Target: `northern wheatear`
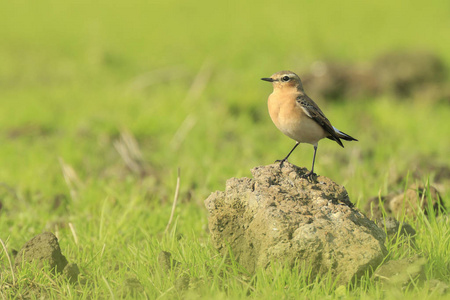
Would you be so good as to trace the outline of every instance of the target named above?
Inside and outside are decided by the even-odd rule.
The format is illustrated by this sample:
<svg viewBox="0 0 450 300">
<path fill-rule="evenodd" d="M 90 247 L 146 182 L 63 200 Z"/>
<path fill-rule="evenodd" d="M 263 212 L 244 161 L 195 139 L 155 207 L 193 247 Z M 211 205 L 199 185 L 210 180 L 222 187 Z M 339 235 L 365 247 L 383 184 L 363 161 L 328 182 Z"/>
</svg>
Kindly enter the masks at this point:
<svg viewBox="0 0 450 300">
<path fill-rule="evenodd" d="M 301 143 L 308 143 L 314 145 L 314 153 L 311 171 L 304 175 L 307 177 L 315 176 L 314 169 L 314 164 L 319 140 L 326 138 L 336 141 L 340 146 L 344 147 L 340 139 L 351 141 L 356 139 L 340 131 L 336 128 L 332 126 L 330 122 L 314 101 L 308 97 L 305 93 L 299 76 L 290 71 L 281 71 L 274 74 L 269 78 L 261 78 L 265 81 L 272 82 L 273 86 L 273 90 L 268 99 L 268 108 L 271 119 L 279 130 L 289 137 L 296 141 L 295 145 L 285 158 L 281 160 L 277 160 L 281 167 L 297 146 Z"/>
</svg>

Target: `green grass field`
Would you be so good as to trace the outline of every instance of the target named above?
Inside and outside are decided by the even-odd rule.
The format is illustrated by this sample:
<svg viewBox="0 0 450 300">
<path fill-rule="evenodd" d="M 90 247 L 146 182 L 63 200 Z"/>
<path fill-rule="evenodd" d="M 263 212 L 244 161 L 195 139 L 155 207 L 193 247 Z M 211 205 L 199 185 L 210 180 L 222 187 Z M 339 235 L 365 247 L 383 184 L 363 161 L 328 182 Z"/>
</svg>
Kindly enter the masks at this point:
<svg viewBox="0 0 450 300">
<path fill-rule="evenodd" d="M 0 8 L 0 236 L 9 251 L 0 250 L 0 294 L 2 298 L 91 299 L 135 298 L 150 299 L 375 299 L 433 299 L 450 297 L 429 287 L 428 281 L 438 280 L 450 285 L 450 222 L 447 216 L 409 220 L 418 232 L 416 249 L 387 243 L 392 258 L 399 258 L 421 255 L 427 258 L 425 285 L 405 288 L 384 287 L 367 277 L 357 286 L 336 286 L 327 276 L 308 283 L 307 274 L 298 274 L 277 266 L 249 275 L 233 261 L 219 256 L 209 241 L 206 210 L 202 204 L 211 192 L 224 188 L 227 178 L 250 176 L 250 169 L 284 157 L 295 143 L 278 131 L 269 118 L 266 101 L 272 87 L 259 80 L 283 69 L 291 69 L 301 75 L 316 60 L 333 60 L 348 64 L 369 62 L 382 53 L 394 50 L 424 49 L 436 53 L 449 68 L 450 7 L 447 1 L 387 1 L 369 2 L 303 1 L 292 2 L 262 1 L 199 1 L 194 4 L 181 1 L 113 1 L 98 3 L 79 1 L 46 1 L 2 1 Z M 320 142 L 315 171 L 345 186 L 352 201 L 361 209 L 369 197 L 405 188 L 407 181 L 434 182 L 438 167 L 450 166 L 450 108 L 447 102 L 433 102 L 412 98 L 397 100 L 388 94 L 377 97 L 342 101 L 314 98 L 334 125 L 360 141 L 346 144 L 345 150 L 329 140 Z M 79 266 L 82 273 L 79 284 L 70 284 L 63 278 L 31 268 L 10 274 L 8 258 L 27 241 L 44 230 L 57 234 L 64 255 Z M 313 150 L 311 145 L 301 145 L 290 158 L 291 163 L 310 168 Z M 180 269 L 164 272 L 156 261 L 161 251 L 169 251 L 181 265 Z M 179 167 L 181 175 L 178 201 L 170 231 L 164 233 L 172 208 Z M 450 189 L 442 184 L 438 187 L 448 208 Z M 126 137 L 136 140 L 138 150 L 122 150 L 134 146 Z M 183 278 L 191 279 L 187 289 L 180 288 Z M 418 167 L 422 170 L 418 179 L 413 176 Z"/>
</svg>

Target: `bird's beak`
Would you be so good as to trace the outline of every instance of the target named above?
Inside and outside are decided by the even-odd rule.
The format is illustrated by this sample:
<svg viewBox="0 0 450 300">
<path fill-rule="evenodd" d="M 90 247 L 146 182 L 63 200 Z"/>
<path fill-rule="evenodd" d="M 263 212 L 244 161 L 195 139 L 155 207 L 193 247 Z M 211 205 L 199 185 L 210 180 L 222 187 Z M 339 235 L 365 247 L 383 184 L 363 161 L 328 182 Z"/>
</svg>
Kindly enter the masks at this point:
<svg viewBox="0 0 450 300">
<path fill-rule="evenodd" d="M 268 81 L 268 82 L 272 82 L 275 80 L 271 78 L 261 78 L 261 80 Z"/>
</svg>

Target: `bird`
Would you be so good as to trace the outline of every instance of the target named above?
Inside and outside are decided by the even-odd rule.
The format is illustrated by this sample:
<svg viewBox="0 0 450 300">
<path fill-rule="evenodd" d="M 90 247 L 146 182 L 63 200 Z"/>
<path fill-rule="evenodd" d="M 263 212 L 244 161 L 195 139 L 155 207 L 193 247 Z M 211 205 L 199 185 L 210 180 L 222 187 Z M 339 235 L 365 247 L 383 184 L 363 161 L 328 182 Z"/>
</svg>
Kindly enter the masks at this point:
<svg viewBox="0 0 450 300">
<path fill-rule="evenodd" d="M 295 145 L 285 158 L 274 162 L 280 162 L 280 169 L 300 143 L 306 143 L 314 145 L 314 152 L 311 171 L 302 176 L 306 178 L 311 179 L 317 176 L 314 172 L 314 165 L 319 141 L 324 138 L 336 141 L 342 148 L 344 146 L 341 140 L 352 141 L 358 141 L 358 140 L 334 127 L 330 122 L 322 111 L 312 99 L 306 95 L 300 77 L 292 71 L 280 71 L 267 78 L 260 78 L 264 81 L 271 82 L 273 86 L 273 91 L 268 98 L 268 108 L 269 114 L 273 122 L 278 129 L 287 136 L 296 141 Z"/>
</svg>

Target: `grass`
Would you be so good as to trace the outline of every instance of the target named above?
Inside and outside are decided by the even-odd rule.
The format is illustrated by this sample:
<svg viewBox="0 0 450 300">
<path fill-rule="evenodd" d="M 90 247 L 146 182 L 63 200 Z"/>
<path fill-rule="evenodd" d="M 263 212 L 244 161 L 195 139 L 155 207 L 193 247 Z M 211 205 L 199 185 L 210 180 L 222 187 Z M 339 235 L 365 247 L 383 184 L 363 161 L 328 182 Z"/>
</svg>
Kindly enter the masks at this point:
<svg viewBox="0 0 450 300">
<path fill-rule="evenodd" d="M 410 286 L 405 290 L 383 287 L 365 276 L 359 286 L 337 286 L 326 276 L 309 281 L 307 271 L 298 274 L 278 266 L 249 275 L 233 261 L 219 256 L 209 242 L 206 211 L 202 203 L 212 190 L 223 189 L 228 178 L 250 176 L 249 169 L 284 157 L 294 143 L 278 132 L 267 116 L 266 100 L 271 88 L 258 80 L 284 68 L 304 73 L 313 61 L 331 59 L 349 63 L 369 61 L 381 53 L 395 49 L 430 49 L 450 65 L 450 55 L 443 38 L 449 36 L 448 5 L 445 1 L 432 1 L 425 6 L 419 1 L 381 1 L 363 4 L 333 1 L 284 3 L 269 1 L 224 2 L 219 4 L 205 0 L 192 5 L 180 1 L 150 2 L 143 1 L 91 3 L 78 1 L 59 2 L 47 0 L 33 3 L 11 2 L 2 4 L 0 23 L 0 235 L 8 251 L 0 250 L 0 293 L 3 298 L 134 298 L 165 299 L 324 298 L 336 299 L 411 298 L 431 299 L 445 297 L 426 286 Z M 369 197 L 403 188 L 408 174 L 414 175 L 417 165 L 424 170 L 416 180 L 433 184 L 437 172 L 433 165 L 446 166 L 450 165 L 447 121 L 450 117 L 449 103 L 432 103 L 417 99 L 397 100 L 385 95 L 379 98 L 340 102 L 317 101 L 335 126 L 360 140 L 342 149 L 329 141 L 321 142 L 316 163 L 316 171 L 346 186 L 352 201 L 361 209 Z M 417 254 L 427 257 L 426 276 L 450 284 L 450 225 L 448 217 L 408 219 L 418 232 L 415 249 L 388 245 L 392 258 L 408 257 Z M 81 284 L 70 284 L 62 278 L 28 267 L 11 275 L 8 260 L 25 242 L 43 231 L 52 231 L 57 235 L 64 255 L 81 268 Z M 313 150 L 310 145 L 301 145 L 291 157 L 290 162 L 310 168 Z M 178 269 L 163 271 L 156 260 L 163 249 L 181 263 Z M 171 229 L 164 234 L 171 212 L 179 167 L 181 171 L 179 195 Z M 142 159 L 133 149 L 133 142 L 123 142 L 123 136 L 135 137 Z M 128 157 L 143 168 L 138 170 L 130 168 L 124 157 Z M 444 186 L 441 194 L 448 208 L 449 189 Z M 183 290 L 181 281 L 190 277 L 189 289 Z M 125 147 L 125 154 L 118 154 L 117 143 Z"/>
</svg>

